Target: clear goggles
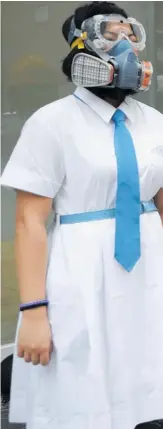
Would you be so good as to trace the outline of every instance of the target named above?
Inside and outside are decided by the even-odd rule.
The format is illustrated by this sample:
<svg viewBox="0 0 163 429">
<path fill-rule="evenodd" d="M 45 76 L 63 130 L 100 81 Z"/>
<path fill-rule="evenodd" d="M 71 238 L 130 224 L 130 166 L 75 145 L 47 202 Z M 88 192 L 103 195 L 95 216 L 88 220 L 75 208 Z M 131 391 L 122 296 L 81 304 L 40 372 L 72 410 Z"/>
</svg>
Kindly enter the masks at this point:
<svg viewBox="0 0 163 429">
<path fill-rule="evenodd" d="M 86 20 L 82 23 L 81 30 L 74 29 L 74 36 L 82 37 L 86 45 L 88 40 L 88 48 L 90 40 L 96 48 L 104 49 L 112 49 L 119 41 L 123 39 L 127 39 L 132 45 L 136 49 L 140 51 L 144 49 L 146 44 L 146 35 L 143 25 L 133 18 L 127 18 L 127 19 L 120 15 L 96 15 Z M 79 30 L 81 35 L 79 36 Z"/>
</svg>

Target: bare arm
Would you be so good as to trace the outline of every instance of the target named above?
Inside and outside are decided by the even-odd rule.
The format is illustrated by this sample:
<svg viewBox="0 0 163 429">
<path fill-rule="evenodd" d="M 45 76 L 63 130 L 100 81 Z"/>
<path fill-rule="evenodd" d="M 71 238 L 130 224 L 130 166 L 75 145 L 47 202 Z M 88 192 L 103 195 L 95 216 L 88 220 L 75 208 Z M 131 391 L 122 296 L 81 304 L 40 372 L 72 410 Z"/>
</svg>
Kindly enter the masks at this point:
<svg viewBox="0 0 163 429">
<path fill-rule="evenodd" d="M 16 213 L 16 238 L 15 242 L 16 248 L 16 263 L 21 302 L 25 303 L 37 300 L 44 299 L 46 295 L 45 284 L 47 261 L 47 237 L 45 223 L 51 210 L 52 204 L 52 199 L 37 196 L 24 192 L 18 192 L 17 196 Z M 18 337 L 18 356 L 27 362 L 31 362 L 35 365 L 40 363 L 43 365 L 47 365 L 49 361 L 52 349 L 52 337 L 46 309 L 44 306 L 36 309 L 27 310 L 23 312 L 21 324 Z"/>
<path fill-rule="evenodd" d="M 163 225 L 163 188 L 161 189 L 160 189 L 158 193 L 156 195 L 154 199 L 155 204 L 161 217 L 162 223 Z"/>
<path fill-rule="evenodd" d="M 22 303 L 45 298 L 45 281 L 47 261 L 47 237 L 45 223 L 51 210 L 52 205 L 52 201 L 51 199 L 33 195 L 25 192 L 18 192 L 17 196 L 16 213 L 16 236 L 15 240 L 17 273 L 20 293 L 20 299 Z"/>
</svg>

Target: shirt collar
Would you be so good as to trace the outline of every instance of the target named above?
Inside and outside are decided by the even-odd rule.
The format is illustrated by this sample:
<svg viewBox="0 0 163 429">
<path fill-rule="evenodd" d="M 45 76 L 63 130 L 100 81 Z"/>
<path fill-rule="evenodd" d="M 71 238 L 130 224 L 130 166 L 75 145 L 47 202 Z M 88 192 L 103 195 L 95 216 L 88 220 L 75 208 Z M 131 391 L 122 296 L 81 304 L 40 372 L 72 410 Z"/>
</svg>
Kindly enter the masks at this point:
<svg viewBox="0 0 163 429">
<path fill-rule="evenodd" d="M 104 100 L 95 95 L 91 92 L 85 88 L 81 87 L 78 87 L 75 91 L 75 95 L 85 103 L 93 110 L 107 123 L 109 123 L 116 110 L 116 108 L 111 105 Z M 132 122 L 134 122 L 135 118 L 135 100 L 129 97 L 126 97 L 125 101 L 119 106 L 119 110 L 120 109 L 124 112 L 128 119 Z"/>
</svg>

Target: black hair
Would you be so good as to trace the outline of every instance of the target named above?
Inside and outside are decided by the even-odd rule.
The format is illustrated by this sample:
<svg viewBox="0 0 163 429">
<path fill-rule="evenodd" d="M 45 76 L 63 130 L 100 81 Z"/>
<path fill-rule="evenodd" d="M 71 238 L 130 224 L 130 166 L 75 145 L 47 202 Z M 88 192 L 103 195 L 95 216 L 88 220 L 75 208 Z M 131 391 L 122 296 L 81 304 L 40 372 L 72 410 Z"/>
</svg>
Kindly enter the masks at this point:
<svg viewBox="0 0 163 429">
<path fill-rule="evenodd" d="M 66 41 L 68 42 L 68 37 L 70 29 L 72 19 L 74 18 L 74 23 L 75 21 L 76 28 L 81 29 L 81 26 L 84 20 L 99 14 L 116 14 L 124 16 L 126 18 L 128 17 L 127 13 L 121 8 L 114 3 L 110 2 L 102 1 L 93 1 L 95 2 L 85 4 L 85 5 L 78 7 L 75 11 L 73 15 L 66 19 L 62 27 L 62 33 Z M 78 52 L 78 48 L 76 47 L 71 50 L 71 52 L 64 58 L 62 65 L 62 69 L 63 73 L 67 76 L 69 81 L 71 81 L 71 65 L 74 57 Z M 88 52 L 86 48 L 85 48 L 79 52 L 83 52 L 91 54 L 91 51 Z M 77 38 L 75 37 L 71 43 Z M 95 56 L 95 53 L 92 54 Z"/>
</svg>

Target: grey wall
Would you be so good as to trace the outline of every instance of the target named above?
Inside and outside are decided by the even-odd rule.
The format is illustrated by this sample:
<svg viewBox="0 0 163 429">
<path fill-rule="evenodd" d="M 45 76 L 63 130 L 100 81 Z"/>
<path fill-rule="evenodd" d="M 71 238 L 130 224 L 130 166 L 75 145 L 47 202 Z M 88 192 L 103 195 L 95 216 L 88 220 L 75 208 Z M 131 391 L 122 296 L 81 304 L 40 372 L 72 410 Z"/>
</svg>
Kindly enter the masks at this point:
<svg viewBox="0 0 163 429">
<path fill-rule="evenodd" d="M 6 163 L 15 145 L 24 122 L 30 114 L 40 106 L 70 93 L 73 89 L 73 85 L 67 82 L 65 77 L 61 72 L 61 64 L 62 60 L 67 53 L 69 49 L 61 33 L 61 26 L 67 16 L 71 15 L 76 7 L 84 2 L 49 2 L 43 1 L 23 2 L 2 2 L 2 113 L 13 110 L 17 112 L 15 115 L 2 115 L 2 170 Z M 160 3 L 158 17 L 162 11 L 163 7 L 163 2 L 144 1 L 138 2 L 121 1 L 117 3 L 127 11 L 130 16 L 134 16 L 143 24 L 147 31 L 147 38 L 148 42 L 145 51 L 141 54 L 144 59 L 150 59 L 154 65 L 154 71 L 156 67 L 157 48 L 156 43 L 156 7 Z M 2 240 L 10 239 L 14 232 L 13 218 L 15 195 L 8 191 L 2 190 Z M 156 75 L 155 73 L 150 91 L 139 95 L 138 99 L 154 107 L 157 107 L 157 92 Z M 47 65 L 47 70 L 43 73 L 38 69 L 30 71 L 25 71 L 29 68 L 22 65 L 30 56 L 35 56 L 41 58 Z M 32 76 L 34 83 L 30 89 L 27 83 Z"/>
<path fill-rule="evenodd" d="M 68 1 L 63 2 L 29 1 L 2 2 L 2 169 L 3 169 L 15 145 L 24 122 L 32 112 L 42 105 L 68 94 L 72 91 L 73 85 L 67 82 L 65 77 L 61 72 L 61 62 L 69 49 L 61 34 L 61 26 L 67 16 L 71 15 L 80 2 Z M 119 1 L 119 5 L 127 10 L 128 14 L 137 18 L 145 27 L 147 31 L 147 47 L 142 54 L 142 58 L 151 60 L 154 66 L 155 73 L 150 91 L 139 95 L 139 99 L 163 112 L 163 26 L 162 22 L 163 12 L 163 2 L 146 1 L 125 1 Z M 9 248 L 14 236 L 14 228 L 15 196 L 14 192 L 2 189 L 2 241 L 8 242 Z M 2 284 L 2 307 L 6 308 L 3 321 L 4 330 L 3 337 L 5 341 L 12 341 L 17 308 L 17 303 L 13 315 L 10 319 L 9 313 L 13 307 L 13 291 L 9 295 L 9 299 L 3 292 L 4 284 Z M 12 260 L 7 254 L 2 262 L 2 270 L 10 272 Z M 9 289 L 16 284 L 3 272 Z M 31 57 L 35 57 L 35 65 L 31 66 Z"/>
</svg>

